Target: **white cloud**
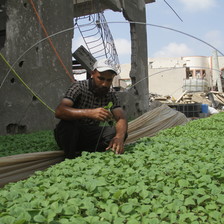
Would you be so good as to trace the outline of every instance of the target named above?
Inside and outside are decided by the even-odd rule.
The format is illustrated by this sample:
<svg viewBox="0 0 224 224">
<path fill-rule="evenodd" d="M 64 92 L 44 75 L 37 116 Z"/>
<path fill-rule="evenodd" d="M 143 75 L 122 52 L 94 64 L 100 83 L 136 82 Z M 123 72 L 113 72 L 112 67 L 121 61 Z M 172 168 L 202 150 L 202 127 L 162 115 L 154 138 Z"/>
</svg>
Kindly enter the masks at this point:
<svg viewBox="0 0 224 224">
<path fill-rule="evenodd" d="M 120 38 L 114 40 L 116 49 L 119 57 L 120 54 L 121 55 L 130 55 L 131 53 L 131 41 L 126 39 Z"/>
<path fill-rule="evenodd" d="M 189 11 L 193 12 L 205 10 L 210 9 L 213 7 L 215 7 L 217 4 L 217 0 L 179 0 L 183 5 L 184 3 L 184 7 L 186 7 L 186 10 Z"/>
<path fill-rule="evenodd" d="M 189 48 L 186 44 L 182 43 L 181 44 L 175 43 L 169 43 L 168 45 L 164 47 L 160 50 L 155 53 L 154 56 L 155 57 L 175 57 L 188 56 L 193 54 L 193 50 Z"/>
</svg>

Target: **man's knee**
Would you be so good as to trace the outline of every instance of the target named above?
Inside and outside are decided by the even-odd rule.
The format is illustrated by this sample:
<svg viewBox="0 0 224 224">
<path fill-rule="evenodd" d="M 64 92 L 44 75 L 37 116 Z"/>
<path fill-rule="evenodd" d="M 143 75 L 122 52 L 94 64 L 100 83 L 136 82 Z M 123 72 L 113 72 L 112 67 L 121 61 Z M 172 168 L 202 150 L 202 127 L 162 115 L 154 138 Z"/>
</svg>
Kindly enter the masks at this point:
<svg viewBox="0 0 224 224">
<path fill-rule="evenodd" d="M 105 127 L 105 129 L 103 133 L 102 140 L 106 143 L 104 144 L 109 144 L 109 143 L 116 134 L 116 130 L 115 127 Z"/>
<path fill-rule="evenodd" d="M 76 156 L 77 150 L 77 143 L 79 136 L 77 123 L 75 122 L 65 121 L 61 120 L 56 126 L 55 130 L 54 128 L 54 133 L 55 139 L 59 147 L 64 151 L 67 158 L 70 157 L 78 157 L 73 155 L 74 153 Z"/>
</svg>

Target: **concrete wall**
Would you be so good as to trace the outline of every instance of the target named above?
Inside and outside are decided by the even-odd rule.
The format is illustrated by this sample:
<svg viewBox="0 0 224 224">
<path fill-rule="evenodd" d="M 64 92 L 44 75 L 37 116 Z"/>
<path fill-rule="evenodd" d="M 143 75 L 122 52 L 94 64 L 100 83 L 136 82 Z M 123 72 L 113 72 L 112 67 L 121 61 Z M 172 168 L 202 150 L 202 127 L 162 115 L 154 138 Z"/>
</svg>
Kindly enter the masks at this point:
<svg viewBox="0 0 224 224">
<path fill-rule="evenodd" d="M 178 98 L 181 94 L 183 92 L 183 88 L 184 80 L 186 77 L 186 68 L 184 67 L 179 67 L 175 68 L 171 67 L 167 67 L 164 68 L 162 63 L 160 63 L 158 68 L 151 68 L 149 65 L 148 72 L 148 77 L 146 77 L 143 81 L 143 82 L 147 82 L 149 87 L 149 93 L 153 93 L 158 94 L 163 96 L 168 95 L 170 95 L 176 98 Z M 130 64 L 123 64 L 125 65 L 121 65 L 121 69 L 122 73 L 121 73 L 119 78 L 122 79 L 128 79 L 127 75 L 129 72 L 131 68 Z M 128 89 L 124 91 L 130 93 L 129 87 L 128 87 L 124 85 L 123 86 L 123 87 Z M 115 83 L 119 83 L 118 79 Z M 168 62 L 165 62 L 166 67 Z M 156 63 L 156 59 L 155 57 L 155 61 Z"/>
<path fill-rule="evenodd" d="M 184 68 L 178 67 L 180 68 L 172 69 L 173 70 L 161 68 L 149 69 L 149 78 L 148 80 L 150 93 L 155 93 L 164 96 L 168 95 L 174 97 L 176 100 L 183 92 L 183 88 L 184 80 L 186 77 L 186 68 Z"/>
<path fill-rule="evenodd" d="M 4 57 L 13 67 L 16 72 L 27 85 L 50 107 L 54 110 L 65 90 L 69 86 L 71 82 L 48 41 L 43 39 L 46 37 L 40 24 L 29 1 L 23 0 L 6 0 L 6 12 L 7 16 L 6 25 L 6 39 L 3 47 L 0 52 Z M 9 68 L 1 57 L 0 59 L 0 80 L 1 84 L 0 93 L 0 134 L 6 134 L 23 133 L 53 128 L 56 122 L 53 112 L 41 103 L 21 82 Z M 49 35 L 54 34 L 60 31 L 73 26 L 73 5 L 72 1 L 66 1 L 66 5 L 62 0 L 36 1 L 34 3 L 37 11 Z M 73 35 L 73 30 L 55 36 L 51 38 L 53 44 L 65 66 L 71 73 L 71 42 Z"/>
</svg>

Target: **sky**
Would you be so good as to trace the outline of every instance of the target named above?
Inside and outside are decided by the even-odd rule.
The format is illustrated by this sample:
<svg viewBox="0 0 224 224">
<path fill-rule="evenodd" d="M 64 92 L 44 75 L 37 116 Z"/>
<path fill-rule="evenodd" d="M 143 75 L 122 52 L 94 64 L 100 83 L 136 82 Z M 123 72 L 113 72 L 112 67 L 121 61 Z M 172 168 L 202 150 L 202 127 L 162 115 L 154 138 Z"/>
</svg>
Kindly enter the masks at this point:
<svg viewBox="0 0 224 224">
<path fill-rule="evenodd" d="M 146 16 L 148 57 L 170 57 L 193 56 L 212 56 L 214 49 L 207 45 L 211 45 L 218 50 L 218 55 L 224 56 L 224 26 L 223 21 L 224 0 L 156 0 L 154 3 L 146 4 Z M 114 12 L 111 10 L 106 10 L 104 14 L 114 40 L 120 63 L 122 64 L 126 63 L 130 63 L 131 57 L 130 27 L 127 21 L 120 12 Z M 162 26 L 163 28 L 156 26 Z"/>
</svg>

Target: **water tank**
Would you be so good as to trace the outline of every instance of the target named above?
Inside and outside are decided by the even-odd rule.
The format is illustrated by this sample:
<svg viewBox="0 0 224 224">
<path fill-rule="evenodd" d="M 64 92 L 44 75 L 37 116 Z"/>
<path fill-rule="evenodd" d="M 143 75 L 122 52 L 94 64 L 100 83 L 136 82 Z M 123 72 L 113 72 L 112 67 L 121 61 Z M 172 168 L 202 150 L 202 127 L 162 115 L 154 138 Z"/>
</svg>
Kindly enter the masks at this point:
<svg viewBox="0 0 224 224">
<path fill-rule="evenodd" d="M 185 79 L 184 81 L 183 90 L 185 91 L 187 90 L 189 92 L 205 92 L 209 91 L 208 82 L 206 79 Z"/>
</svg>

